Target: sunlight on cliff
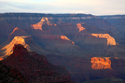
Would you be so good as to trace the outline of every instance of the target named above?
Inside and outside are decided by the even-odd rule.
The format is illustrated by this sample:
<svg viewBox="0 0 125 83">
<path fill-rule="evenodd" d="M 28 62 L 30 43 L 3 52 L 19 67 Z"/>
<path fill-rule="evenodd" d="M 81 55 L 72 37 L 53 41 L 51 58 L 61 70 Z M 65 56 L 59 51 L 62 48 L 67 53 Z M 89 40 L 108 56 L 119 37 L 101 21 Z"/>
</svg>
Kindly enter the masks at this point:
<svg viewBox="0 0 125 83">
<path fill-rule="evenodd" d="M 96 37 L 99 38 L 106 38 L 107 40 L 107 45 L 117 45 L 117 44 L 114 38 L 112 37 L 108 34 L 91 34 L 91 35 Z"/>
<path fill-rule="evenodd" d="M 76 24 L 78 29 L 79 29 L 79 32 L 86 29 L 83 27 L 81 27 L 83 26 L 79 23 Z"/>
<path fill-rule="evenodd" d="M 43 25 L 45 23 L 48 25 L 50 25 L 50 23 L 47 17 L 42 17 L 41 21 L 36 24 Z"/>
<path fill-rule="evenodd" d="M 73 44 L 74 44 L 73 40 L 72 43 Z"/>
<path fill-rule="evenodd" d="M 12 50 L 14 45 L 17 44 L 21 44 L 26 48 L 29 50 L 30 46 L 25 43 L 25 38 L 29 38 L 31 36 L 15 36 L 14 38 L 9 44 L 2 48 L 2 50 L 5 50 L 4 54 L 5 52 L 5 55 L 3 57 L 7 55 L 9 55 L 13 53 L 13 51 Z"/>
<path fill-rule="evenodd" d="M 42 25 L 45 24 L 52 26 L 50 25 L 52 25 L 49 21 L 47 17 L 42 17 L 41 21 L 35 24 L 31 25 L 31 27 L 34 27 L 32 28 L 42 30 Z M 55 24 L 55 26 L 56 26 L 56 25 Z"/>
<path fill-rule="evenodd" d="M 111 62 L 110 57 L 95 57 L 91 58 L 91 60 L 92 66 L 91 64 L 92 69 L 112 69 L 111 66 Z"/>
<path fill-rule="evenodd" d="M 17 27 L 15 28 L 14 29 L 12 33 L 10 33 L 10 35 L 14 33 L 14 32 L 20 28 Z"/>
<path fill-rule="evenodd" d="M 38 29 L 42 31 L 42 25 L 37 24 L 34 24 L 30 26 L 34 28 L 32 29 Z"/>
<path fill-rule="evenodd" d="M 61 39 L 66 40 L 70 40 L 70 39 L 63 35 L 61 35 Z"/>
<path fill-rule="evenodd" d="M 0 57 L 0 61 L 4 60 L 2 59 L 4 58 Z"/>
</svg>

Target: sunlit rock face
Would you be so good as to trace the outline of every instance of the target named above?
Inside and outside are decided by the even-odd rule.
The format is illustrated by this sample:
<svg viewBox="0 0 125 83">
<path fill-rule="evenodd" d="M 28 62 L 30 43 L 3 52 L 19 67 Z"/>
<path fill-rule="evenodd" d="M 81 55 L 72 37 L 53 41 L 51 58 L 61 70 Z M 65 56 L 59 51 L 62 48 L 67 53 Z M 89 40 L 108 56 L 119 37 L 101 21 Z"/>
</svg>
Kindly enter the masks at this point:
<svg viewBox="0 0 125 83">
<path fill-rule="evenodd" d="M 107 40 L 107 45 L 117 45 L 117 44 L 114 38 L 112 37 L 108 34 L 91 34 L 91 35 L 96 37 L 99 38 L 106 38 Z"/>
<path fill-rule="evenodd" d="M 16 28 L 14 28 L 12 33 L 10 33 L 10 35 L 13 34 L 16 30 L 20 30 L 19 29 L 17 26 Z"/>
<path fill-rule="evenodd" d="M 94 69 L 111 69 L 111 62 L 110 57 L 102 57 L 104 58 L 98 57 L 95 57 L 91 58 L 91 64 L 92 62 L 91 68 Z"/>
<path fill-rule="evenodd" d="M 79 29 L 79 32 L 86 29 L 83 27 L 81 27 L 83 26 L 79 23 L 76 24 L 78 29 Z"/>
<path fill-rule="evenodd" d="M 28 35 L 23 29 L 16 27 L 16 29 L 15 27 L 11 33 L 10 33 L 8 37 L 8 41 L 10 41 L 16 36 L 28 36 Z"/>
<path fill-rule="evenodd" d="M 11 54 L 12 54 L 13 51 L 12 50 L 14 45 L 16 44 L 20 44 L 24 46 L 28 51 L 34 51 L 40 54 L 50 54 L 48 52 L 44 50 L 34 42 L 31 36 L 15 36 L 12 41 L 1 49 L 3 52 L 3 54 L 1 58 L 5 58 Z"/>
<path fill-rule="evenodd" d="M 92 45 L 94 46 L 95 45 L 99 47 L 101 45 L 105 45 L 106 47 L 107 43 L 107 39 L 105 38 L 95 38 L 97 37 L 90 35 L 92 34 L 86 33 L 88 34 L 81 33 L 83 34 L 76 34 L 72 40 L 77 44 L 83 47 L 86 47 L 84 46 L 89 47 L 89 45 L 93 46 Z M 95 50 L 95 47 L 94 48 Z"/>
<path fill-rule="evenodd" d="M 41 34 L 43 35 L 36 35 L 39 40 L 40 38 L 40 41 L 50 42 L 63 43 L 74 43 L 74 42 L 70 40 L 67 36 L 63 35 L 47 35 Z"/>
<path fill-rule="evenodd" d="M 34 28 L 32 29 L 38 29 L 42 31 L 42 25 L 36 24 L 30 25 Z"/>
<path fill-rule="evenodd" d="M 70 39 L 63 35 L 61 35 L 61 39 L 66 40 L 70 40 Z"/>
<path fill-rule="evenodd" d="M 33 29 L 38 29 L 42 31 L 42 25 L 44 24 L 51 25 L 53 24 L 50 24 L 50 23 L 47 17 L 43 17 L 40 22 L 39 22 L 36 24 L 31 25 L 31 27 L 35 28 Z M 55 26 L 56 26 L 56 25 L 55 24 Z"/>
<path fill-rule="evenodd" d="M 43 35 L 45 34 L 39 35 L 40 34 L 36 35 L 37 39 L 36 41 L 40 43 L 39 44 L 45 48 L 47 50 L 51 52 L 53 52 L 53 54 L 59 53 L 60 54 L 68 54 L 70 53 L 75 54 L 72 52 L 74 52 L 78 53 L 79 51 L 78 52 L 79 47 L 76 45 L 75 44 L 75 43 L 66 36 L 64 35 Z"/>
<path fill-rule="evenodd" d="M 41 24 L 42 23 L 43 25 L 43 22 L 46 22 L 48 26 L 50 23 L 47 17 L 44 17 L 40 20 L 42 21 L 37 24 Z"/>
<path fill-rule="evenodd" d="M 0 57 L 0 61 L 2 61 L 4 59 Z"/>
<path fill-rule="evenodd" d="M 31 36 L 15 36 L 14 38 L 9 44 L 2 48 L 2 50 L 6 50 L 5 53 L 5 55 L 9 55 L 13 53 L 12 49 L 15 44 L 21 44 L 26 48 L 29 50 L 30 46 L 28 44 L 27 45 L 25 41 L 27 40 L 31 40 L 32 39 Z"/>
</svg>

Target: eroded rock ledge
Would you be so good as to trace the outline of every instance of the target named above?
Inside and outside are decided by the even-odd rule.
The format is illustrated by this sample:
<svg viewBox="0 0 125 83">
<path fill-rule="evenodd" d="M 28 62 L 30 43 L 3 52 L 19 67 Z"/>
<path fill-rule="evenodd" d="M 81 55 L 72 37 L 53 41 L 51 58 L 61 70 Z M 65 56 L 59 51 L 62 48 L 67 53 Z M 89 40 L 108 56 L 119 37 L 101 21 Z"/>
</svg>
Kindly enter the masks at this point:
<svg viewBox="0 0 125 83">
<path fill-rule="evenodd" d="M 114 38 L 112 37 L 108 34 L 98 34 L 94 33 L 90 35 L 97 37 L 98 38 L 106 38 L 107 40 L 107 45 L 117 45 L 117 44 Z"/>
</svg>

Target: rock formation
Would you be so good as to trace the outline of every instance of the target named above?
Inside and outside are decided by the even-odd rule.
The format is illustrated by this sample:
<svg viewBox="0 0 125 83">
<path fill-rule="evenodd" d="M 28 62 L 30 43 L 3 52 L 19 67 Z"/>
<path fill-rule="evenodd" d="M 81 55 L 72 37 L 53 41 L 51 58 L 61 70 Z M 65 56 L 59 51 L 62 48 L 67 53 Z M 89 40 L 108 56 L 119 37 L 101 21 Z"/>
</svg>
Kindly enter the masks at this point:
<svg viewBox="0 0 125 83">
<path fill-rule="evenodd" d="M 79 33 L 75 34 L 74 38 L 72 39 L 75 43 L 76 44 L 80 46 L 81 47 L 86 49 L 86 48 L 90 50 L 94 48 L 95 50 L 95 48 L 98 49 L 98 48 L 104 50 L 102 49 L 106 49 L 104 48 L 108 46 L 108 45 L 113 46 L 119 45 L 118 44 L 113 37 L 112 37 L 108 34 L 103 34 L 91 33 L 93 34 L 86 32 L 88 33 L 81 32 L 83 33 Z"/>
<path fill-rule="evenodd" d="M 36 24 L 31 25 L 34 29 L 38 29 L 42 31 L 42 25 L 45 24 L 50 25 L 50 23 L 47 17 L 42 17 L 41 21 Z M 55 25 L 56 27 L 56 24 Z"/>
<path fill-rule="evenodd" d="M 60 67 L 50 64 L 44 55 L 40 55 L 34 52 L 28 52 L 26 48 L 22 47 L 24 46 L 20 44 L 18 44 L 13 47 L 13 53 L 8 57 L 2 61 L 4 65 L 10 66 L 19 70 L 24 77 L 29 81 L 27 82 L 34 83 L 63 83 L 61 82 L 66 83 L 74 83 L 70 80 L 70 76 L 67 71 L 68 70 L 66 70 L 61 67 Z M 62 73 L 62 75 L 60 74 L 58 73 Z M 59 70 L 61 71 L 58 71 Z"/>
<path fill-rule="evenodd" d="M 104 58 L 98 57 L 92 57 L 91 59 L 92 67 L 91 65 L 92 69 L 112 69 L 111 66 L 111 62 L 110 57 L 102 57 Z"/>
<path fill-rule="evenodd" d="M 8 38 L 9 42 L 13 40 L 12 39 L 16 36 L 30 36 L 22 29 L 17 27 L 12 30 L 14 31 L 10 33 Z"/>
<path fill-rule="evenodd" d="M 5 53 L 5 55 L 9 55 L 13 53 L 12 49 L 15 43 L 16 44 L 20 44 L 25 45 L 23 46 L 29 50 L 29 48 L 30 48 L 28 44 L 26 44 L 25 39 L 29 39 L 27 38 L 31 39 L 31 37 L 29 36 L 17 36 L 15 37 L 14 38 L 9 44 L 2 48 L 2 50 L 6 50 Z"/>
<path fill-rule="evenodd" d="M 70 42 L 70 39 L 63 35 L 61 35 L 61 39 L 65 40 L 69 40 Z"/>
<path fill-rule="evenodd" d="M 71 54 L 75 52 L 79 53 L 77 52 L 79 52 L 78 49 L 79 47 L 78 46 L 74 44 L 74 42 L 70 40 L 67 36 L 63 35 L 36 35 L 37 39 L 36 41 L 42 46 L 44 46 L 46 50 L 51 51 L 52 52 L 53 50 L 54 55 L 57 51 L 59 54 L 66 54 L 71 53 Z"/>
<path fill-rule="evenodd" d="M 38 29 L 42 31 L 42 25 L 38 24 L 37 24 L 30 25 L 34 28 L 32 29 Z"/>
<path fill-rule="evenodd" d="M 107 40 L 107 45 L 117 45 L 117 44 L 114 38 L 109 35 L 110 34 L 92 34 L 92 36 L 94 36 L 98 38 L 106 38 Z"/>
<path fill-rule="evenodd" d="M 86 29 L 83 27 L 81 27 L 83 26 L 79 23 L 76 24 L 78 29 L 79 29 L 79 32 Z"/>
<path fill-rule="evenodd" d="M 87 47 L 88 48 L 89 46 L 95 46 L 95 45 L 98 45 L 98 48 L 100 45 L 103 45 L 106 46 L 107 45 L 107 39 L 106 38 L 97 38 L 98 37 L 92 36 L 90 33 L 85 33 L 85 34 L 84 33 L 79 33 L 74 36 L 73 40 L 76 44 L 78 44 L 79 46 L 82 46 L 82 47 L 84 46 L 85 48 Z M 85 46 L 87 46 L 85 47 Z"/>
<path fill-rule="evenodd" d="M 47 54 L 49 53 L 47 52 L 41 48 L 41 47 L 34 43 L 34 42 L 31 36 L 15 36 L 13 40 L 7 45 L 2 48 L 2 50 L 6 50 L 4 51 L 5 55 L 4 54 L 3 58 L 7 56 L 8 56 L 14 52 L 12 50 L 14 45 L 17 44 L 21 44 L 27 49 L 29 50 L 27 51 L 35 51 L 39 53 L 44 53 L 42 54 L 46 53 L 44 54 L 48 53 Z"/>
<path fill-rule="evenodd" d="M 39 60 L 43 61 L 43 63 L 47 64 L 47 62 L 45 58 L 41 56 L 40 56 L 36 58 L 35 56 L 39 53 L 39 54 L 43 54 L 47 56 L 48 54 L 52 57 L 49 58 L 50 61 L 57 65 L 62 65 L 67 66 L 62 68 L 66 68 L 69 70 L 73 80 L 77 83 L 82 82 L 88 80 L 94 80 L 94 79 L 115 76 L 115 77 L 124 78 L 125 76 L 124 72 L 125 72 L 124 68 L 125 66 L 123 58 L 125 58 L 125 49 L 124 44 L 125 46 L 124 25 L 124 14 L 121 18 L 113 20 L 117 16 L 111 16 L 111 20 L 109 15 L 109 18 L 107 22 L 107 19 L 103 20 L 102 18 L 88 14 L 48 14 L 16 13 L 7 13 L 3 14 L 0 14 L 0 44 L 4 45 L 5 44 L 1 44 L 8 38 L 11 42 L 3 48 L 2 52 L 0 51 L 0 55 L 2 55 L 1 53 L 4 52 L 5 56 L 0 57 L 1 61 L 2 60 L 11 53 L 12 53 L 12 47 L 16 44 L 20 44 L 24 45 L 24 47 L 31 51 L 36 51 L 37 53 L 35 53 L 31 53 L 31 57 L 36 59 Z M 111 57 L 111 58 L 115 57 L 117 60 L 106 59 L 102 57 Z M 34 61 L 34 65 L 31 66 L 35 66 L 36 61 Z M 26 65 L 30 62 L 26 61 Z M 34 71 L 39 73 L 39 70 Z M 116 40 L 119 44 L 118 46 L 116 42 Z M 19 59 L 19 61 L 24 61 L 21 59 Z M 99 58 L 93 58 L 95 57 L 101 57 Z M 21 57 L 22 54 L 18 55 Z M 116 30 L 116 26 L 117 28 L 119 30 Z M 20 28 L 15 28 L 15 27 L 19 27 Z M 93 60 L 95 61 L 91 61 L 91 59 Z M 16 36 L 17 38 L 13 38 L 15 37 Z M 18 50 L 17 53 L 15 52 L 17 54 L 18 54 Z M 31 35 L 31 37 L 28 36 Z M 35 43 L 33 41 L 34 39 Z M 106 18 L 108 17 L 107 15 Z M 0 48 L 2 47 L 1 45 Z M 17 57 L 19 56 L 14 56 Z"/>
</svg>

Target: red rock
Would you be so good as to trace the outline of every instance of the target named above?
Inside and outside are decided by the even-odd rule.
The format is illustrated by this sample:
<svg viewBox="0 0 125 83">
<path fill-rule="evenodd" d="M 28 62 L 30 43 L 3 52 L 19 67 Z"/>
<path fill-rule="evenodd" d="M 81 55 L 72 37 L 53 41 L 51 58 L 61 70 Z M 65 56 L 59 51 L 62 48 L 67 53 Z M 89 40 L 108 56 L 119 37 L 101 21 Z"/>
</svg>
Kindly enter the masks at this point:
<svg viewBox="0 0 125 83">
<path fill-rule="evenodd" d="M 94 34 L 93 32 L 92 36 L 94 36 L 98 38 L 106 38 L 107 40 L 107 45 L 117 45 L 117 44 L 114 38 L 112 37 L 108 34 Z"/>
<path fill-rule="evenodd" d="M 28 34 L 22 29 L 17 27 L 12 30 L 14 31 L 10 33 L 8 37 L 8 41 L 10 42 L 15 36 L 28 36 Z"/>
<path fill-rule="evenodd" d="M 59 67 L 59 71 L 60 69 L 61 71 L 66 73 L 63 74 L 69 74 L 65 72 L 65 70 L 60 68 L 60 67 L 55 66 L 49 63 L 46 58 L 44 58 L 42 57 L 46 57 L 45 56 L 36 54 L 37 53 L 32 53 L 27 51 L 27 49 L 25 49 L 23 45 L 18 45 L 20 44 L 16 45 L 15 45 L 13 49 L 14 49 L 13 52 L 13 54 L 12 54 L 8 57 L 2 61 L 4 65 L 5 63 L 8 66 L 10 66 L 19 70 L 21 73 L 29 82 L 34 83 L 34 82 L 37 83 L 35 82 L 44 83 L 46 81 L 48 83 L 48 82 L 52 83 L 50 82 L 58 83 L 56 82 L 61 82 L 74 83 L 70 80 L 70 76 L 67 75 L 63 76 L 60 75 L 56 73 Z M 38 60 L 40 59 L 38 58 L 43 58 L 43 60 L 44 61 Z M 53 73 L 53 69 L 55 69 L 54 71 Z M 22 59 L 21 61 L 19 60 Z M 47 61 L 47 65 L 46 63 Z M 23 56 L 20 56 L 21 55 Z"/>
<path fill-rule="evenodd" d="M 78 29 L 79 29 L 79 32 L 86 29 L 83 27 L 81 27 L 83 26 L 79 23 L 76 24 Z"/>
</svg>

